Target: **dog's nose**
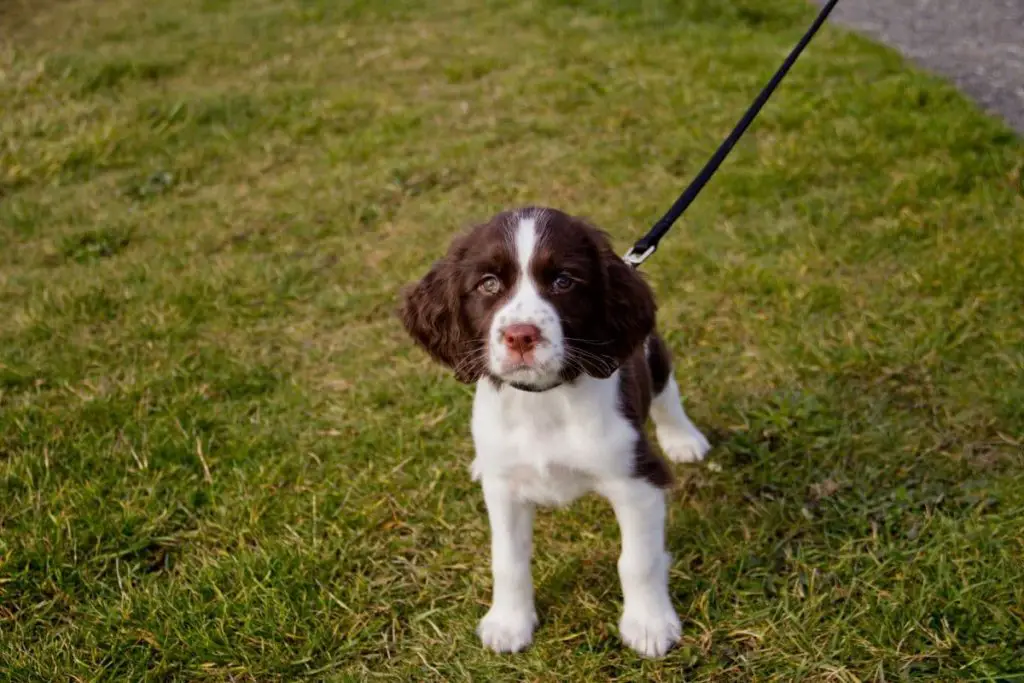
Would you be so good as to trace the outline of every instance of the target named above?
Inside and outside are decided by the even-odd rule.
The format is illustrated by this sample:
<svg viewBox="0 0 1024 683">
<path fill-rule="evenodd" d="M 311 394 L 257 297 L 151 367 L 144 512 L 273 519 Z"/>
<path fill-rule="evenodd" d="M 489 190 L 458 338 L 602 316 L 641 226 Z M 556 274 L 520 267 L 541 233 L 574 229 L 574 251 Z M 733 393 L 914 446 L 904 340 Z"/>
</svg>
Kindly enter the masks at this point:
<svg viewBox="0 0 1024 683">
<path fill-rule="evenodd" d="M 506 346 L 510 349 L 521 354 L 531 351 L 541 338 L 540 330 L 534 325 L 530 324 L 514 324 L 507 327 L 503 332 L 503 340 Z"/>
</svg>

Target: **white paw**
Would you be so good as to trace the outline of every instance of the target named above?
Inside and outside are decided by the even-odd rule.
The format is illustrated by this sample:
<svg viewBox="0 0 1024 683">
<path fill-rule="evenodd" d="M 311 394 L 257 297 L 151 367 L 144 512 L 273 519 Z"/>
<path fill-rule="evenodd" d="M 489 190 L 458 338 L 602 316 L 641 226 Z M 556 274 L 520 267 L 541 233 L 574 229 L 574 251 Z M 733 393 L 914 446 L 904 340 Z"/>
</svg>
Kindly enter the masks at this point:
<svg viewBox="0 0 1024 683">
<path fill-rule="evenodd" d="M 624 642 L 642 656 L 652 658 L 663 656 L 677 643 L 681 635 L 681 626 L 677 614 L 670 607 L 660 611 L 627 611 L 623 613 L 619 626 L 620 634 Z"/>
<path fill-rule="evenodd" d="M 484 645 L 495 652 L 518 652 L 527 647 L 532 641 L 532 635 L 537 622 L 536 614 L 531 611 L 507 610 L 497 610 L 493 606 L 478 625 L 477 633 Z"/>
<path fill-rule="evenodd" d="M 656 431 L 658 442 L 665 454 L 672 462 L 681 463 L 693 463 L 702 461 L 710 449 L 710 444 L 701 432 L 695 429 L 686 431 L 661 429 Z"/>
</svg>

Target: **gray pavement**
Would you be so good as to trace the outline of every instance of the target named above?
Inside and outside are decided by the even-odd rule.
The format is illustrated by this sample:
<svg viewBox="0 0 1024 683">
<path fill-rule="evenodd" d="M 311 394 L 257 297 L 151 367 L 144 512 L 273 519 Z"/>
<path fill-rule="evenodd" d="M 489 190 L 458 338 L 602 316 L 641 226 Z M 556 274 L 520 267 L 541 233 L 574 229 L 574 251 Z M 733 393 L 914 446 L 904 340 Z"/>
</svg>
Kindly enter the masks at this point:
<svg viewBox="0 0 1024 683">
<path fill-rule="evenodd" d="M 1024 0 L 840 0 L 831 17 L 831 21 L 845 25 L 897 49 L 912 61 L 928 70 L 946 77 L 987 111 L 1001 117 L 1020 133 L 1024 134 Z"/>
</svg>

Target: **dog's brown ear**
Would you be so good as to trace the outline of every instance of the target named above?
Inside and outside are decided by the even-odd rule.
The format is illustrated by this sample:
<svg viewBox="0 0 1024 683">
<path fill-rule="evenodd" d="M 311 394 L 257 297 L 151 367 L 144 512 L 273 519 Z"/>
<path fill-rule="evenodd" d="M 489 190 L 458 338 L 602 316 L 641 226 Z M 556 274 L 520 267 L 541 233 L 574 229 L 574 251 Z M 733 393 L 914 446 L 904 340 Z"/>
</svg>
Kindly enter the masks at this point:
<svg viewBox="0 0 1024 683">
<path fill-rule="evenodd" d="M 417 283 L 403 291 L 400 315 L 403 325 L 412 338 L 436 360 L 453 369 L 458 380 L 465 383 L 473 382 L 480 377 L 480 364 L 467 356 L 472 350 L 462 318 L 462 298 L 459 286 L 458 263 L 461 251 L 461 240 L 457 240 L 444 259 L 435 263 L 426 275 Z"/>
<path fill-rule="evenodd" d="M 645 340 L 654 331 L 656 319 L 656 304 L 652 290 L 639 273 L 614 252 L 609 241 L 602 235 L 600 247 L 602 266 L 605 276 L 604 305 L 605 329 L 609 341 L 608 352 L 621 362 L 626 360 Z"/>
</svg>

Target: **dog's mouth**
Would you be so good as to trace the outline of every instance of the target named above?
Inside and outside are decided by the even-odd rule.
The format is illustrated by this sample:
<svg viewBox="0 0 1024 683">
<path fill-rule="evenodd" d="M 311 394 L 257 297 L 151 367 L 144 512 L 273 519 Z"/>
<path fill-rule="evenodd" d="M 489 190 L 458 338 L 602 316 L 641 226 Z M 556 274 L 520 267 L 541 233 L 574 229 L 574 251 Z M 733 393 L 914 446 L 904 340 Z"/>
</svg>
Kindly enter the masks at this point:
<svg viewBox="0 0 1024 683">
<path fill-rule="evenodd" d="M 501 370 L 502 374 L 527 373 L 535 372 L 538 368 L 538 365 L 534 358 L 530 357 L 524 357 L 519 359 L 506 361 L 502 366 Z"/>
<path fill-rule="evenodd" d="M 541 379 L 547 372 L 535 363 L 531 363 L 521 361 L 503 364 L 498 375 L 503 379 L 507 381 L 516 381 L 527 382 Z"/>
<path fill-rule="evenodd" d="M 562 380 L 558 363 L 553 362 L 541 363 L 524 360 L 517 360 L 501 364 L 500 372 L 494 373 L 495 377 L 503 382 L 526 389 L 536 391 L 544 391 L 560 384 Z"/>
<path fill-rule="evenodd" d="M 494 379 L 501 383 L 523 391 L 534 393 L 539 393 L 547 391 L 560 385 L 564 382 L 558 374 L 550 374 L 538 375 L 537 373 L 525 372 L 513 372 L 511 373 L 505 373 L 500 376 L 494 376 Z"/>
</svg>

